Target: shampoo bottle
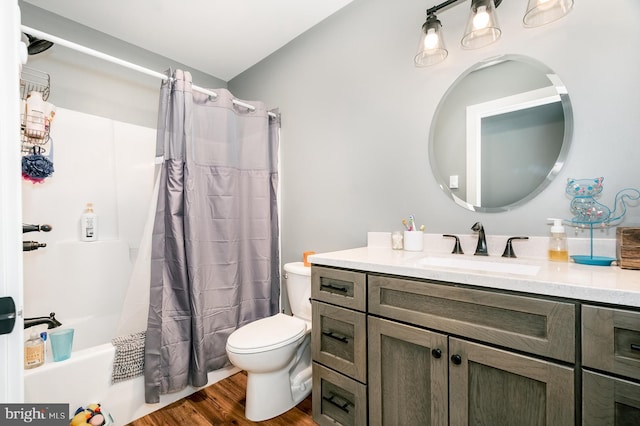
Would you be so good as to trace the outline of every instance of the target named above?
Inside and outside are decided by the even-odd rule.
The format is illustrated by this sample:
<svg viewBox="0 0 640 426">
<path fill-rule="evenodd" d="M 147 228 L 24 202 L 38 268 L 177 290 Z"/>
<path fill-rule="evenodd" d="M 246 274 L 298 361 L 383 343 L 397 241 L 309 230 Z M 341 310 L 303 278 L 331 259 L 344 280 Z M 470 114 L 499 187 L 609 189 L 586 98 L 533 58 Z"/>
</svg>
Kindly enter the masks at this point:
<svg viewBox="0 0 640 426">
<path fill-rule="evenodd" d="M 40 92 L 33 91 L 29 93 L 26 102 L 26 118 L 25 116 L 26 124 L 27 136 L 34 138 L 41 139 L 45 137 L 45 103 Z"/>
<path fill-rule="evenodd" d="M 24 369 L 30 369 L 35 368 L 43 364 L 45 360 L 44 341 L 39 337 L 37 333 L 33 332 L 31 335 L 30 339 L 25 342 L 24 353 Z"/>
<path fill-rule="evenodd" d="M 86 208 L 81 217 L 81 241 L 97 241 L 98 237 L 98 222 L 97 215 L 93 212 L 93 203 L 87 203 Z"/>
<path fill-rule="evenodd" d="M 568 249 L 566 236 L 564 226 L 562 226 L 562 219 L 547 219 L 554 222 L 551 228 L 551 236 L 549 242 L 549 260 L 553 261 L 568 262 Z"/>
</svg>

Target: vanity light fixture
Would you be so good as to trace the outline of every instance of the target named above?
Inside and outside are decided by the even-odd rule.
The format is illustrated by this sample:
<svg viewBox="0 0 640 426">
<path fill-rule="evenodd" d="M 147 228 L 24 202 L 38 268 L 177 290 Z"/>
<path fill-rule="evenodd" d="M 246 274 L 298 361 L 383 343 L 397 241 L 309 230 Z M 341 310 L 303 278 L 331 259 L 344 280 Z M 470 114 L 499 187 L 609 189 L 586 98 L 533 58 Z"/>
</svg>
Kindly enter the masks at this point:
<svg viewBox="0 0 640 426">
<path fill-rule="evenodd" d="M 501 4 L 502 0 L 471 0 L 470 13 L 461 42 L 462 47 L 466 49 L 473 49 L 485 46 L 498 40 L 502 34 L 498 23 L 496 8 Z M 448 56 L 448 52 L 444 45 L 441 22 L 436 16 L 436 12 L 465 0 L 447 0 L 426 10 L 427 18 L 423 25 L 417 53 L 414 58 L 415 67 L 423 67 L 433 65 L 441 62 Z M 528 0 L 528 5 L 523 20 L 524 26 L 529 28 L 543 25 L 559 19 L 566 15 L 573 8 L 574 0 Z"/>
<path fill-rule="evenodd" d="M 485 46 L 498 40 L 501 34 L 501 30 L 499 26 L 495 10 L 502 0 L 486 0 L 472 0 L 470 13 L 461 42 L 462 47 L 466 49 L 473 49 Z"/>
<path fill-rule="evenodd" d="M 534 27 L 543 25 L 557 20 L 563 17 L 572 9 L 575 0 L 529 0 L 525 15 L 524 14 L 523 22 L 525 27 Z"/>
<path fill-rule="evenodd" d="M 448 56 L 448 52 L 445 47 L 444 41 L 442 37 L 441 27 L 441 23 L 437 18 L 434 12 L 427 16 L 427 20 L 422 27 L 421 35 L 418 47 L 418 51 L 414 59 L 415 66 L 422 67 L 433 65 L 443 61 Z"/>
</svg>

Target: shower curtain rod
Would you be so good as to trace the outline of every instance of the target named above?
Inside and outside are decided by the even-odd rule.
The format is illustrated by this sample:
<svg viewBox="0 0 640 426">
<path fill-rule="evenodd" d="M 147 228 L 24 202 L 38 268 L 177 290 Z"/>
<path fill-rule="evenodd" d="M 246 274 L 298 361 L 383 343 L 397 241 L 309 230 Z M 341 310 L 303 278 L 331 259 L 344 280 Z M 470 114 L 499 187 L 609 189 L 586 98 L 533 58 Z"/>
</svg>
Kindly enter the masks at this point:
<svg viewBox="0 0 640 426">
<path fill-rule="evenodd" d="M 165 80 L 170 78 L 166 75 L 124 60 L 75 43 L 21 24 L 21 31 L 38 38 L 47 40 L 79 52 L 84 53 L 109 62 L 114 63 L 150 76 Z M 196 91 L 210 96 L 214 98 L 218 96 L 215 92 L 192 84 L 192 89 Z M 249 104 L 234 99 L 232 101 L 235 105 L 247 108 L 252 111 L 256 108 Z M 269 116 L 277 118 L 276 114 L 269 112 Z"/>
</svg>

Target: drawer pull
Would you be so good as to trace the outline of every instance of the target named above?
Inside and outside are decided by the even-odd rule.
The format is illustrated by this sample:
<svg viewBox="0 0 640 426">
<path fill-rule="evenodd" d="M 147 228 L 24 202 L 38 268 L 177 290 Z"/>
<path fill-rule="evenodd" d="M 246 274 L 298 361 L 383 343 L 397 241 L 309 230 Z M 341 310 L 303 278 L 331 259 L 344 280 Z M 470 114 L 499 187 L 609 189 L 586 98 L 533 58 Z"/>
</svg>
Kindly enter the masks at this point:
<svg viewBox="0 0 640 426">
<path fill-rule="evenodd" d="M 343 398 L 338 398 L 338 396 L 332 393 L 330 397 L 323 396 L 322 398 L 326 401 L 335 406 L 341 410 L 347 413 L 349 413 L 349 409 L 347 407 L 352 404 L 350 402 L 346 400 L 345 399 L 343 403 L 338 402 L 336 399 L 341 399 Z"/>
<path fill-rule="evenodd" d="M 323 331 L 322 333 L 323 335 L 328 337 L 346 344 L 347 342 L 348 344 L 348 339 L 346 336 L 335 333 L 330 331 L 328 332 Z"/>
<path fill-rule="evenodd" d="M 327 290 L 340 292 L 346 294 L 348 293 L 348 289 L 344 287 L 337 286 L 332 284 L 323 284 L 319 287 L 321 287 L 321 289 L 327 289 Z"/>
<path fill-rule="evenodd" d="M 630 346 L 631 350 L 633 350 L 640 351 L 640 344 L 631 344 Z"/>
</svg>

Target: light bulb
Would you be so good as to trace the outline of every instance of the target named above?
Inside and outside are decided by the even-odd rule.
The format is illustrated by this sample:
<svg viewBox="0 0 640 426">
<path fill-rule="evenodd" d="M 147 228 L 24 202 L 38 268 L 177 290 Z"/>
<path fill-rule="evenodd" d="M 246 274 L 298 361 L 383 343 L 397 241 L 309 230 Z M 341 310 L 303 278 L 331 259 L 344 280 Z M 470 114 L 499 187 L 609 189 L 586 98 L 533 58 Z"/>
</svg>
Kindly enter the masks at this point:
<svg viewBox="0 0 640 426">
<path fill-rule="evenodd" d="M 427 32 L 424 42 L 424 44 L 425 48 L 429 50 L 434 48 L 438 45 L 439 39 L 438 35 L 435 30 L 434 28 L 430 28 Z"/>
<path fill-rule="evenodd" d="M 542 9 L 548 9 L 553 6 L 552 2 L 549 0 L 538 0 L 537 3 L 539 8 Z"/>
<path fill-rule="evenodd" d="M 490 18 L 487 12 L 487 6 L 479 6 L 473 19 L 473 25 L 474 29 L 481 29 L 486 28 L 489 22 Z"/>
</svg>

